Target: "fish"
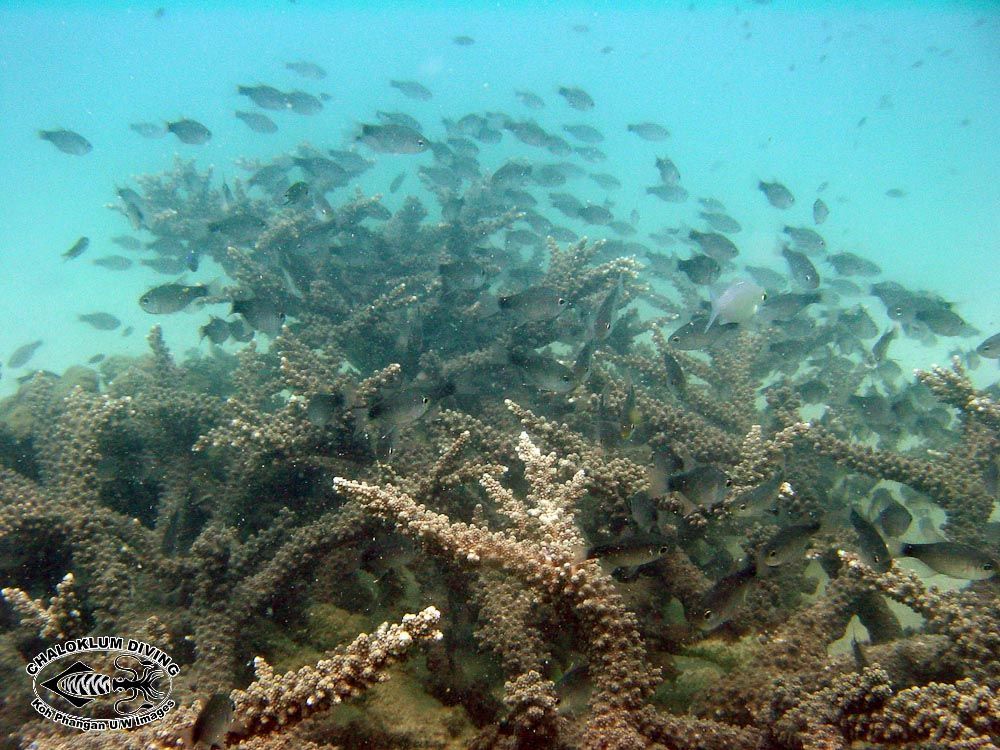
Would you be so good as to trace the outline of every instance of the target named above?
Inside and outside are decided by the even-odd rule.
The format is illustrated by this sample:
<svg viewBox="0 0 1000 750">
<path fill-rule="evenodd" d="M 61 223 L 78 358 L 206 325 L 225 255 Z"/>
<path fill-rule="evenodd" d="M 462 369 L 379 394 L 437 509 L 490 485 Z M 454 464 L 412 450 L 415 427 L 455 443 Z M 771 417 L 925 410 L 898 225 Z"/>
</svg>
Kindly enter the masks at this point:
<svg viewBox="0 0 1000 750">
<path fill-rule="evenodd" d="M 296 90 L 287 93 L 286 96 L 290 110 L 301 115 L 315 115 L 322 111 L 323 107 L 322 101 L 318 98 L 306 92 Z"/>
<path fill-rule="evenodd" d="M 889 502 L 878 514 L 877 521 L 885 533 L 889 536 L 895 538 L 901 537 L 907 530 L 910 526 L 912 521 L 912 515 L 906 507 L 892 497 Z"/>
<path fill-rule="evenodd" d="M 98 258 L 90 261 L 95 265 L 111 270 L 121 271 L 126 270 L 133 265 L 132 260 L 123 256 L 115 255 L 111 255 Z"/>
<path fill-rule="evenodd" d="M 516 347 L 509 350 L 509 363 L 521 369 L 529 384 L 534 386 L 542 391 L 557 393 L 565 393 L 573 389 L 576 385 L 572 370 L 551 356 L 540 354 L 531 350 Z"/>
<path fill-rule="evenodd" d="M 606 160 L 607 156 L 604 152 L 597 148 L 592 146 L 577 146 L 571 150 L 587 161 L 593 163 L 601 162 Z"/>
<path fill-rule="evenodd" d="M 704 465 L 670 476 L 667 481 L 668 491 L 680 493 L 695 508 L 711 508 L 721 503 L 731 482 L 727 474 L 716 466 Z"/>
<path fill-rule="evenodd" d="M 816 225 L 820 225 L 825 222 L 829 215 L 829 209 L 826 203 L 822 199 L 818 198 L 814 201 L 813 208 L 813 220 Z"/>
<path fill-rule="evenodd" d="M 181 273 L 187 265 L 184 258 L 170 256 L 159 256 L 149 259 L 140 259 L 140 264 L 151 268 L 156 272 L 168 275 L 175 275 Z"/>
<path fill-rule="evenodd" d="M 677 260 L 677 268 L 687 276 L 693 284 L 708 285 L 717 281 L 721 274 L 721 267 L 718 261 L 710 256 L 702 254 L 696 254 L 688 259 Z"/>
<path fill-rule="evenodd" d="M 37 351 L 43 344 L 43 340 L 36 340 L 19 347 L 12 353 L 7 362 L 7 366 L 12 369 L 20 368 L 28 363 Z"/>
<path fill-rule="evenodd" d="M 220 345 L 224 343 L 230 336 L 230 326 L 229 322 L 216 316 L 211 316 L 209 322 L 199 328 L 199 339 L 208 338 L 213 344 Z"/>
<path fill-rule="evenodd" d="M 915 320 L 925 324 L 930 331 L 940 336 L 956 336 L 978 332 L 971 328 L 961 316 L 956 313 L 946 304 L 933 303 L 921 307 L 914 315 Z"/>
<path fill-rule="evenodd" d="M 670 550 L 669 546 L 661 542 L 638 539 L 629 539 L 624 541 L 591 547 L 586 554 L 586 559 L 597 559 L 601 566 L 608 572 L 622 568 L 636 568 L 657 560 L 667 554 Z"/>
<path fill-rule="evenodd" d="M 720 262 L 734 259 L 739 253 L 738 247 L 725 235 L 715 232 L 701 232 L 691 229 L 687 237 L 697 243 L 704 253 Z"/>
<path fill-rule="evenodd" d="M 784 480 L 781 471 L 769 479 L 763 482 L 750 490 L 746 491 L 734 498 L 731 507 L 734 515 L 742 518 L 756 516 L 763 514 L 777 515 L 778 509 L 775 504 L 779 490 Z"/>
<path fill-rule="evenodd" d="M 98 330 L 110 331 L 120 327 L 121 321 L 116 317 L 108 313 L 102 312 L 85 314 L 78 315 L 78 320 L 87 324 Z"/>
<path fill-rule="evenodd" d="M 149 122 L 139 122 L 128 125 L 130 129 L 145 138 L 152 139 L 157 139 L 165 137 L 168 131 L 165 126 L 159 123 Z"/>
<path fill-rule="evenodd" d="M 166 123 L 167 130 L 175 135 L 181 142 L 192 145 L 201 145 L 206 143 L 210 140 L 212 135 L 210 130 L 205 126 L 197 121 L 189 119 L 181 119 L 176 121 Z"/>
<path fill-rule="evenodd" d="M 475 39 L 469 36 L 465 35 L 460 35 L 452 38 L 453 43 L 459 46 L 470 46 L 475 43 Z"/>
<path fill-rule="evenodd" d="M 617 178 L 612 175 L 605 173 L 593 173 L 588 176 L 601 187 L 606 190 L 610 190 L 620 188 L 622 184 Z"/>
<path fill-rule="evenodd" d="M 406 177 L 406 172 L 400 172 L 391 182 L 389 187 L 389 191 L 392 195 L 397 191 L 404 181 Z"/>
<path fill-rule="evenodd" d="M 636 135 L 645 140 L 656 142 L 665 140 L 670 137 L 669 131 L 661 125 L 650 122 L 641 122 L 627 125 L 626 130 Z"/>
<path fill-rule="evenodd" d="M 87 359 L 87 364 L 98 364 L 106 359 L 106 355 L 102 354 L 97 354 Z"/>
<path fill-rule="evenodd" d="M 786 280 L 783 275 L 769 268 L 758 266 L 748 265 L 744 268 L 758 284 L 768 289 L 777 290 L 784 288 L 786 285 Z"/>
<path fill-rule="evenodd" d="M 139 304 L 144 311 L 151 314 L 170 314 L 184 309 L 195 300 L 209 295 L 209 288 L 203 284 L 189 285 L 173 282 L 151 288 L 140 297 Z"/>
<path fill-rule="evenodd" d="M 801 558 L 809 544 L 812 536 L 820 529 L 820 522 L 793 525 L 780 530 L 767 542 L 760 549 L 757 556 L 757 563 L 760 570 L 781 565 Z"/>
<path fill-rule="evenodd" d="M 267 225 L 265 221 L 254 214 L 239 212 L 218 220 L 208 223 L 207 228 L 211 233 L 223 234 L 237 239 L 248 240 L 256 237 Z"/>
<path fill-rule="evenodd" d="M 430 395 L 416 389 L 410 388 L 391 392 L 382 392 L 377 395 L 369 406 L 367 412 L 368 417 L 379 424 L 383 436 L 389 435 L 420 420 L 429 410 L 431 403 Z"/>
<path fill-rule="evenodd" d="M 224 693 L 214 693 L 208 701 L 204 703 L 196 718 L 190 734 L 191 746 L 195 748 L 203 748 L 207 750 L 221 750 L 227 746 L 227 736 L 232 728 L 234 717 L 234 707 L 228 695 Z"/>
<path fill-rule="evenodd" d="M 254 338 L 255 330 L 242 318 L 238 318 L 229 322 L 229 327 L 230 335 L 236 342 L 246 343 L 250 341 Z"/>
<path fill-rule="evenodd" d="M 667 382 L 677 391 L 682 392 L 686 389 L 687 383 L 687 378 L 681 365 L 676 356 L 665 348 L 663 352 L 662 361 L 667 377 Z"/>
<path fill-rule="evenodd" d="M 588 93 L 581 88 L 577 87 L 567 87 L 563 86 L 558 88 L 558 94 L 564 98 L 569 106 L 575 109 L 583 111 L 592 109 L 595 105 L 594 101 Z"/>
<path fill-rule="evenodd" d="M 673 161 L 667 157 L 658 157 L 655 162 L 655 166 L 659 173 L 661 181 L 664 185 L 676 185 L 680 182 L 681 176 L 679 170 Z"/>
<path fill-rule="evenodd" d="M 319 65 L 313 62 L 305 61 L 299 61 L 295 62 L 285 62 L 285 68 L 292 71 L 305 78 L 316 80 L 321 80 L 327 77 L 327 71 Z"/>
<path fill-rule="evenodd" d="M 853 276 L 857 275 L 866 276 L 876 275 L 881 273 L 881 268 L 873 262 L 849 252 L 843 252 L 827 256 L 825 259 L 834 269 L 839 274 L 845 276 Z"/>
<path fill-rule="evenodd" d="M 59 150 L 67 154 L 80 156 L 85 155 L 92 150 L 92 144 L 85 138 L 81 135 L 73 131 L 62 129 L 56 130 L 42 130 L 38 131 L 38 136 L 43 140 L 50 142 Z"/>
<path fill-rule="evenodd" d="M 989 337 L 977 346 L 975 352 L 981 356 L 990 359 L 996 359 L 1000 358 L 1000 332 Z"/>
<path fill-rule="evenodd" d="M 585 222 L 589 224 L 602 225 L 608 225 L 613 219 L 613 215 L 607 208 L 597 205 L 591 204 L 580 208 L 577 212 L 577 216 Z"/>
<path fill-rule="evenodd" d="M 900 328 L 896 325 L 893 325 L 883 333 L 872 348 L 872 357 L 875 363 L 885 361 L 889 346 L 898 334 Z"/>
<path fill-rule="evenodd" d="M 717 319 L 721 323 L 741 323 L 749 321 L 757 312 L 759 307 L 767 298 L 765 291 L 754 283 L 746 280 L 736 280 L 718 295 L 713 297 L 711 312 L 705 328 L 706 333 L 710 328 Z"/>
<path fill-rule="evenodd" d="M 750 561 L 742 567 L 719 580 L 703 595 L 696 613 L 695 623 L 698 628 L 704 631 L 710 631 L 729 621 L 744 601 L 751 586 L 757 578 L 757 566 L 754 561 Z"/>
<path fill-rule="evenodd" d="M 668 339 L 671 346 L 676 349 L 684 351 L 696 350 L 709 348 L 721 339 L 724 335 L 733 331 L 739 326 L 735 323 L 727 324 L 716 324 L 709 329 L 706 325 L 709 319 L 709 315 L 697 314 L 688 322 L 672 332 Z"/>
<path fill-rule="evenodd" d="M 610 333 L 621 298 L 623 287 L 623 280 L 620 274 L 618 279 L 602 300 L 595 314 L 591 328 L 593 337 L 602 342 Z"/>
<path fill-rule="evenodd" d="M 278 127 L 272 119 L 261 113 L 240 111 L 236 111 L 235 116 L 242 121 L 254 132 L 264 134 L 277 133 Z"/>
<path fill-rule="evenodd" d="M 392 124 L 399 125 L 410 128 L 417 131 L 422 131 L 423 127 L 417 119 L 406 113 L 402 112 L 392 112 L 379 110 L 376 114 L 377 119 L 384 124 Z"/>
<path fill-rule="evenodd" d="M 286 206 L 300 203 L 308 197 L 310 191 L 309 184 L 304 181 L 300 181 L 291 185 L 284 193 L 282 197 L 282 205 Z"/>
<path fill-rule="evenodd" d="M 429 101 L 433 96 L 431 91 L 421 84 L 415 81 L 405 80 L 390 80 L 390 86 L 398 90 L 409 98 L 421 101 Z"/>
<path fill-rule="evenodd" d="M 758 189 L 762 191 L 768 201 L 773 207 L 784 210 L 790 208 L 795 202 L 795 198 L 789 189 L 778 181 L 768 183 L 760 180 L 758 184 Z"/>
<path fill-rule="evenodd" d="M 720 232 L 731 233 L 736 233 L 742 231 L 742 225 L 736 220 L 727 214 L 715 211 L 713 212 L 700 212 L 699 215 L 704 220 L 714 229 Z"/>
<path fill-rule="evenodd" d="M 487 276 L 485 268 L 474 260 L 463 259 L 439 264 L 439 271 L 444 291 L 474 291 L 483 288 L 487 282 Z"/>
<path fill-rule="evenodd" d="M 892 558 L 886 545 L 878 531 L 872 523 L 858 513 L 852 506 L 849 517 L 851 523 L 858 536 L 860 556 L 863 562 L 878 572 L 887 572 L 891 566 Z"/>
<path fill-rule="evenodd" d="M 382 153 L 407 154 L 415 154 L 424 152 L 430 147 L 427 140 L 420 132 L 405 126 L 390 123 L 381 125 L 365 124 L 361 126 L 360 134 L 355 138 L 357 142 L 365 144 L 377 152 Z"/>
<path fill-rule="evenodd" d="M 280 333 L 286 318 L 286 314 L 277 303 L 261 298 L 232 301 L 230 314 L 240 314 L 253 329 L 274 337 Z"/>
<path fill-rule="evenodd" d="M 997 562 L 979 548 L 955 542 L 944 541 L 940 542 L 918 544 L 904 543 L 899 554 L 905 557 L 911 557 L 919 560 L 935 571 L 951 577 L 969 580 L 987 580 L 996 576 Z"/>
<path fill-rule="evenodd" d="M 790 237 L 796 249 L 803 252 L 813 254 L 819 254 L 825 252 L 827 248 L 827 244 L 824 238 L 813 229 L 806 227 L 794 227 L 785 225 L 782 231 Z"/>
<path fill-rule="evenodd" d="M 788 264 L 792 278 L 799 285 L 807 289 L 817 289 L 820 283 L 820 277 L 818 271 L 805 254 L 796 251 L 785 245 L 781 251 Z"/>
<path fill-rule="evenodd" d="M 521 322 L 527 322 L 551 320 L 559 316 L 567 307 L 568 301 L 555 290 L 550 287 L 540 286 L 531 288 L 519 293 L 499 296 L 497 300 L 498 307 L 502 313 Z"/>
<path fill-rule="evenodd" d="M 629 499 L 629 506 L 632 517 L 639 529 L 647 534 L 651 533 L 657 521 L 657 504 L 647 491 L 638 491 Z"/>
<path fill-rule="evenodd" d="M 270 110 L 286 110 L 290 108 L 290 104 L 287 95 L 283 92 L 271 86 L 265 85 L 259 85 L 257 86 L 238 86 L 237 91 L 239 95 L 247 96 L 253 103 L 262 108 Z"/>
<path fill-rule="evenodd" d="M 69 249 L 62 254 L 64 261 L 76 258 L 83 254 L 88 248 L 91 240 L 85 236 L 81 236 Z"/>
<path fill-rule="evenodd" d="M 906 197 L 907 193 L 905 190 L 898 188 L 891 188 L 886 191 L 885 194 L 887 197 L 894 198 L 901 198 Z"/>
<path fill-rule="evenodd" d="M 111 238 L 112 242 L 127 250 L 138 251 L 142 249 L 142 244 L 139 239 L 128 235 L 118 235 Z"/>
<path fill-rule="evenodd" d="M 545 103 L 543 99 L 533 92 L 520 90 L 522 91 L 515 91 L 515 97 L 524 105 L 532 109 L 540 109 L 545 107 Z"/>
<path fill-rule="evenodd" d="M 562 130 L 568 133 L 578 140 L 585 143 L 596 144 L 604 141 L 604 137 L 602 133 L 591 126 L 583 124 L 577 125 L 563 125 Z"/>
<path fill-rule="evenodd" d="M 317 393 L 310 398 L 306 408 L 306 417 L 314 426 L 323 427 L 331 423 L 336 412 L 345 405 L 346 399 L 342 394 L 334 393 Z"/>
<path fill-rule="evenodd" d="M 762 304 L 760 312 L 762 318 L 771 321 L 788 321 L 809 305 L 819 303 L 822 299 L 821 294 L 816 292 L 798 293 L 790 293 L 786 292 L 768 296 L 767 300 Z"/>
</svg>

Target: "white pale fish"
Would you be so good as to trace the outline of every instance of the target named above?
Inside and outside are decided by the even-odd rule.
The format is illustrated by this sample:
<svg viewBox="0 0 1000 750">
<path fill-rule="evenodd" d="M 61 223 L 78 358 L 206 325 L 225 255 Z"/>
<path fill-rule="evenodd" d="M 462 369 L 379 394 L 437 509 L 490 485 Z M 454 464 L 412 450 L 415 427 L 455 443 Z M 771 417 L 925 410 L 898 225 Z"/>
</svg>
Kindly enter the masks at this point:
<svg viewBox="0 0 1000 750">
<path fill-rule="evenodd" d="M 750 320 L 756 313 L 760 304 L 766 299 L 766 294 L 764 289 L 751 281 L 745 280 L 737 280 L 729 285 L 726 289 L 712 299 L 711 315 L 705 328 L 706 332 L 717 319 L 721 323 L 741 323 Z"/>
</svg>

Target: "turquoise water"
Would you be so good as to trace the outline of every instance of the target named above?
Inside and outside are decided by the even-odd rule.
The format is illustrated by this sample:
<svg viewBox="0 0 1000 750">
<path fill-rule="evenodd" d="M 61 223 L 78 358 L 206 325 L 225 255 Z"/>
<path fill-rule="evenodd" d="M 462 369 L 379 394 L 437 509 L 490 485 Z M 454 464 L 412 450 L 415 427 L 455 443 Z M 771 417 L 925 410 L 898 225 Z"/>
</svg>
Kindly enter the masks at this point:
<svg viewBox="0 0 1000 750">
<path fill-rule="evenodd" d="M 1000 154 L 998 13 L 992 3 L 771 3 L 514 3 L 501 9 L 486 3 L 409 4 L 313 3 L 168 4 L 159 18 L 154 4 L 6 3 L 0 9 L 1 162 L 0 253 L 4 266 L 0 357 L 33 338 L 45 341 L 28 367 L 59 371 L 96 353 L 137 353 L 151 323 L 164 324 L 168 342 L 181 352 L 191 346 L 199 315 L 149 316 L 135 302 L 148 286 L 168 280 L 139 265 L 121 273 L 92 266 L 89 259 L 122 252 L 108 238 L 128 230 L 120 214 L 104 208 L 133 174 L 165 171 L 177 155 L 233 180 L 237 157 L 266 158 L 304 142 L 339 148 L 357 121 L 370 120 L 376 109 L 403 110 L 418 116 L 431 135 L 443 135 L 439 119 L 487 109 L 530 118 L 556 132 L 563 123 L 587 123 L 603 130 L 608 161 L 594 168 L 617 175 L 624 187 L 611 193 L 617 215 L 638 211 L 640 234 L 695 221 L 696 203 L 665 204 L 643 190 L 656 182 L 655 155 L 670 154 L 693 196 L 716 196 L 745 227 L 739 241 L 744 260 L 783 269 L 774 238 L 783 223 L 811 225 L 810 206 L 821 183 L 832 214 L 823 229 L 832 247 L 857 252 L 881 264 L 888 279 L 941 294 L 986 337 L 1000 327 L 1000 240 Z M 333 96 L 317 117 L 277 113 L 278 134 L 258 136 L 231 115 L 235 109 L 253 109 L 235 86 L 258 82 Z M 139 137 L 127 124 L 183 116 L 198 119 L 214 132 L 204 147 Z M 355 182 L 367 193 L 384 192 L 395 173 L 432 160 L 429 153 L 414 157 L 388 155 Z M 894 353 L 916 366 L 943 361 L 950 350 L 974 348 L 974 339 L 941 339 L 934 349 L 907 342 Z M 67 156 L 36 137 L 38 128 L 80 131 L 95 147 L 84 157 Z M 799 197 L 791 212 L 775 212 L 755 188 L 757 180 L 777 178 Z M 109 311 L 137 331 L 130 339 L 76 322 L 77 313 Z M 662 144 L 644 142 L 624 130 L 626 123 L 646 119 L 663 123 L 673 136 Z M 582 85 L 598 104 L 589 112 L 572 111 L 554 91 L 558 85 Z M 416 78 L 434 91 L 430 102 L 414 102 L 387 85 L 390 78 Z M 283 68 L 284 61 L 313 60 L 330 71 L 327 79 L 313 82 Z M 526 148 L 509 138 L 480 157 L 485 169 Z M 549 105 L 542 111 L 527 110 L 513 98 L 516 89 L 535 90 Z M 82 234 L 93 240 L 85 257 L 65 263 L 59 256 Z M 574 189 L 584 199 L 603 200 L 604 193 L 585 180 Z M 399 194 L 385 198 L 390 207 L 420 188 L 413 177 Z M 220 271 L 207 261 L 189 280 L 209 280 Z M 8 392 L 24 369 L 5 373 L 0 386 Z M 451 43 L 461 33 L 476 39 L 470 47 Z M 868 307 L 885 323 L 880 304 L 872 298 Z M 884 196 L 892 187 L 906 191 L 904 199 Z"/>
</svg>

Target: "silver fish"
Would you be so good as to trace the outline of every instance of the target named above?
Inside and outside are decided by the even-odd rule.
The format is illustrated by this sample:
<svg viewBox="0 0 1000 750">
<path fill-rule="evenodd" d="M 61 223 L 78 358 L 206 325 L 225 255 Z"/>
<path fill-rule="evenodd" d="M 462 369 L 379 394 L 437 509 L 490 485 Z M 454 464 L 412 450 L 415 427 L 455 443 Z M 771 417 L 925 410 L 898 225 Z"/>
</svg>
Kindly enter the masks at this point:
<svg viewBox="0 0 1000 750">
<path fill-rule="evenodd" d="M 956 578 L 971 580 L 985 580 L 995 577 L 997 570 L 997 563 L 980 549 L 963 544 L 945 541 L 925 544 L 904 544 L 900 552 L 901 556 L 916 558 L 937 572 Z"/>
<path fill-rule="evenodd" d="M 659 559 L 670 551 L 669 546 L 660 542 L 639 540 L 632 540 L 596 546 L 588 550 L 587 559 L 597 558 L 604 569 L 609 571 L 621 568 L 636 568 Z"/>
<path fill-rule="evenodd" d="M 204 285 L 185 285 L 178 283 L 168 283 L 150 289 L 139 298 L 139 305 L 144 311 L 151 314 L 169 314 L 182 310 L 195 300 L 209 295 L 209 288 Z"/>
<path fill-rule="evenodd" d="M 568 302 L 555 290 L 549 287 L 541 286 L 531 288 L 516 294 L 500 296 L 497 300 L 497 305 L 502 313 L 520 322 L 526 322 L 550 320 L 556 318 L 566 309 Z"/>
<path fill-rule="evenodd" d="M 996 359 L 1000 358 L 1000 332 L 991 336 L 978 345 L 975 351 L 981 356 L 991 359 Z"/>
<path fill-rule="evenodd" d="M 746 280 L 737 280 L 731 284 L 721 293 L 712 299 L 712 310 L 705 328 L 706 333 L 717 319 L 721 323 L 740 323 L 747 322 L 756 314 L 759 307 L 767 298 L 765 291 L 754 283 Z"/>
</svg>

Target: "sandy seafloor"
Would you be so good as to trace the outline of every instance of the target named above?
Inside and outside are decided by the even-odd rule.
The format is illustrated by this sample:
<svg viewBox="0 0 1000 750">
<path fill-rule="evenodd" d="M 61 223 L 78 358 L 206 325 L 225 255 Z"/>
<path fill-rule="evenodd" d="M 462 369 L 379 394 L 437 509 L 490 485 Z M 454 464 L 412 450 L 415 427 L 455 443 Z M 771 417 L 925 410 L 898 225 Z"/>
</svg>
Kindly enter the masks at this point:
<svg viewBox="0 0 1000 750">
<path fill-rule="evenodd" d="M 304 142 L 336 148 L 349 141 L 350 128 L 381 110 L 405 110 L 421 120 L 430 136 L 443 135 L 440 119 L 486 109 L 535 118 L 547 129 L 581 121 L 603 130 L 608 161 L 594 169 L 616 174 L 625 185 L 612 193 L 616 215 L 638 210 L 640 234 L 695 221 L 697 204 L 665 204 L 643 190 L 657 180 L 652 160 L 666 153 L 677 163 L 691 195 L 718 197 L 745 228 L 737 237 L 744 261 L 786 270 L 775 248 L 782 224 L 811 224 L 811 206 L 821 183 L 832 214 L 822 230 L 832 249 L 856 252 L 880 263 L 887 279 L 942 294 L 982 334 L 968 339 L 941 339 L 934 349 L 903 339 L 891 352 L 905 368 L 943 362 L 954 348 L 967 350 L 1000 329 L 1000 117 L 1000 7 L 994 3 L 653 3 L 338 3 L 284 2 L 131 3 L 7 2 L 0 5 L 0 258 L 4 281 L 0 298 L 0 394 L 12 391 L 15 377 L 38 367 L 58 371 L 98 353 L 141 353 L 149 326 L 163 324 L 169 345 L 180 353 L 198 344 L 195 330 L 207 313 L 149 316 L 136 303 L 147 287 L 171 280 L 139 265 L 120 273 L 91 265 L 93 257 L 123 253 L 109 238 L 129 231 L 123 216 L 106 208 L 131 175 L 168 170 L 176 155 L 212 165 L 230 181 L 239 175 L 237 157 L 268 158 Z M 258 136 L 232 115 L 235 109 L 253 109 L 235 86 L 261 82 L 333 96 L 315 118 L 275 112 L 279 133 Z M 128 130 L 129 122 L 197 118 L 214 132 L 207 146 L 183 145 L 175 137 L 149 141 Z M 429 154 L 384 157 L 356 183 L 367 193 L 384 192 L 393 176 L 432 160 Z M 78 130 L 95 146 L 86 157 L 67 156 L 36 137 L 38 128 Z M 789 212 L 774 211 L 755 187 L 759 178 L 788 184 L 799 200 Z M 136 329 L 130 338 L 89 328 L 75 317 L 91 311 L 108 311 Z M 648 143 L 625 131 L 626 122 L 661 121 L 673 134 L 664 144 Z M 581 85 L 598 103 L 590 113 L 575 112 L 554 92 L 558 85 Z M 390 78 L 418 79 L 435 93 L 429 102 L 414 102 L 388 86 Z M 45 342 L 27 367 L 11 372 L 5 362 L 14 348 L 35 338 Z M 286 60 L 314 60 L 331 73 L 324 81 L 308 81 L 283 68 Z M 516 89 L 534 90 L 549 103 L 543 111 L 528 110 L 514 99 Z M 66 263 L 59 256 L 82 234 L 93 240 L 86 256 Z M 426 196 L 414 175 L 385 203 L 393 209 L 410 192 Z M 603 200 L 604 193 L 586 180 L 572 187 L 583 199 Z M 973 375 L 979 383 L 996 380 L 996 362 L 985 361 Z M 188 281 L 209 281 L 220 271 L 207 261 Z M 887 322 L 880 301 L 866 296 L 864 302 L 882 326 Z M 496 167 L 505 153 L 503 148 L 486 152 L 484 167 Z M 476 42 L 462 47 L 450 40 L 462 33 Z M 893 187 L 906 191 L 902 199 L 884 195 Z"/>
</svg>

